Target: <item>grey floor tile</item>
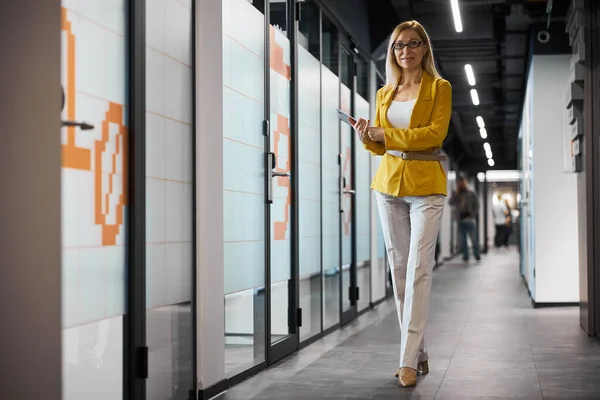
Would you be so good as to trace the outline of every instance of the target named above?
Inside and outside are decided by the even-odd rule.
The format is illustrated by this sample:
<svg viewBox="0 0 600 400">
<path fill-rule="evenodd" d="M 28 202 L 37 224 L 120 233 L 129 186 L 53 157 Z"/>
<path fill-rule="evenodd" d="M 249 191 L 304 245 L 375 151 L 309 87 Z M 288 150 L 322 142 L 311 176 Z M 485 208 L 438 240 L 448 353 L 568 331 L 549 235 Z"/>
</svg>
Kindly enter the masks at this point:
<svg viewBox="0 0 600 400">
<path fill-rule="evenodd" d="M 530 400 L 545 399 L 600 399 L 600 379 L 595 378 L 600 370 L 600 346 L 584 334 L 579 325 L 577 308 L 533 309 L 525 288 L 517 272 L 518 254 L 513 252 L 506 254 L 490 254 L 481 263 L 464 265 L 450 261 L 437 269 L 434 276 L 426 342 L 430 359 L 430 374 L 419 377 L 417 388 L 399 388 L 393 375 L 398 366 L 399 328 L 393 302 L 388 300 L 344 328 L 329 335 L 254 377 L 229 390 L 223 400 L 316 399 L 334 399 L 491 400 L 525 399 Z"/>
</svg>

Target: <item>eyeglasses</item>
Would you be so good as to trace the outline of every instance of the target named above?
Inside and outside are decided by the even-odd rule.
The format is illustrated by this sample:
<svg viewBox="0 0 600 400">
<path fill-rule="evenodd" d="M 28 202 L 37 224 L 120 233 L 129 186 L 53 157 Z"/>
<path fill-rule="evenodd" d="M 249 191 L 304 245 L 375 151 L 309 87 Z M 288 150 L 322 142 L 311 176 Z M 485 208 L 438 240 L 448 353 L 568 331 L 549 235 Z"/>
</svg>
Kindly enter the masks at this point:
<svg viewBox="0 0 600 400">
<path fill-rule="evenodd" d="M 395 42 L 393 45 L 393 49 L 396 50 L 401 50 L 408 46 L 409 48 L 413 49 L 418 47 L 424 43 L 421 41 L 416 40 L 412 40 L 405 44 L 401 42 Z"/>
</svg>

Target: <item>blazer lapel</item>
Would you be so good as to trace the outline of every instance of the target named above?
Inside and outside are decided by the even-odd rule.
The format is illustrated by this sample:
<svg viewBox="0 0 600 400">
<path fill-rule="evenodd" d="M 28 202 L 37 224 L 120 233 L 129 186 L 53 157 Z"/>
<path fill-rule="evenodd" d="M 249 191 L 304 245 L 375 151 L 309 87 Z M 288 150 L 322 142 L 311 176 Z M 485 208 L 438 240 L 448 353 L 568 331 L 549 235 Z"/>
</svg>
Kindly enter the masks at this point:
<svg viewBox="0 0 600 400">
<path fill-rule="evenodd" d="M 424 117 L 429 115 L 431 113 L 428 112 L 431 107 L 432 103 L 432 95 L 431 93 L 432 89 L 433 77 L 427 73 L 428 72 L 423 71 L 422 77 L 417 98 L 415 104 L 410 120 L 409 128 L 416 128 L 421 124 Z"/>
</svg>

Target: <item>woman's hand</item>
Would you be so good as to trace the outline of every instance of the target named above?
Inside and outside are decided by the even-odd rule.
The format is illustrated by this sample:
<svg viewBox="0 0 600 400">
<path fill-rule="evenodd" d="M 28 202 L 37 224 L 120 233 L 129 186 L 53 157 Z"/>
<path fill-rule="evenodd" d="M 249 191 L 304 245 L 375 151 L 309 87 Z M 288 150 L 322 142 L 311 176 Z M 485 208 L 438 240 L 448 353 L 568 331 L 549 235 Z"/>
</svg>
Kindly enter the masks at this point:
<svg viewBox="0 0 600 400">
<path fill-rule="evenodd" d="M 364 141 L 367 136 L 369 128 L 370 120 L 366 120 L 362 118 L 360 118 L 357 120 L 352 119 L 354 118 L 350 118 L 350 122 L 351 122 L 354 129 L 357 133 L 361 141 Z"/>
<path fill-rule="evenodd" d="M 384 128 L 376 127 L 372 127 L 368 128 L 368 135 L 372 141 L 376 142 L 380 142 L 382 143 L 385 141 Z"/>
</svg>

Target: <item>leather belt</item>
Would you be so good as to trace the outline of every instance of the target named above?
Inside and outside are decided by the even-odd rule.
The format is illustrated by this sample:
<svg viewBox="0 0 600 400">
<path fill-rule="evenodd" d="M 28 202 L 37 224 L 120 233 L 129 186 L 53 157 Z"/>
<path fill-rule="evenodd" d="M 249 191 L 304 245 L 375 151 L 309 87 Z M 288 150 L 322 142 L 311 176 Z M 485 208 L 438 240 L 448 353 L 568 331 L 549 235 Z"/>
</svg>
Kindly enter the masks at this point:
<svg viewBox="0 0 600 400">
<path fill-rule="evenodd" d="M 406 152 L 395 150 L 387 150 L 386 153 L 406 160 L 434 161 L 443 161 L 447 159 L 446 155 L 441 154 L 437 151 L 418 151 Z"/>
</svg>

